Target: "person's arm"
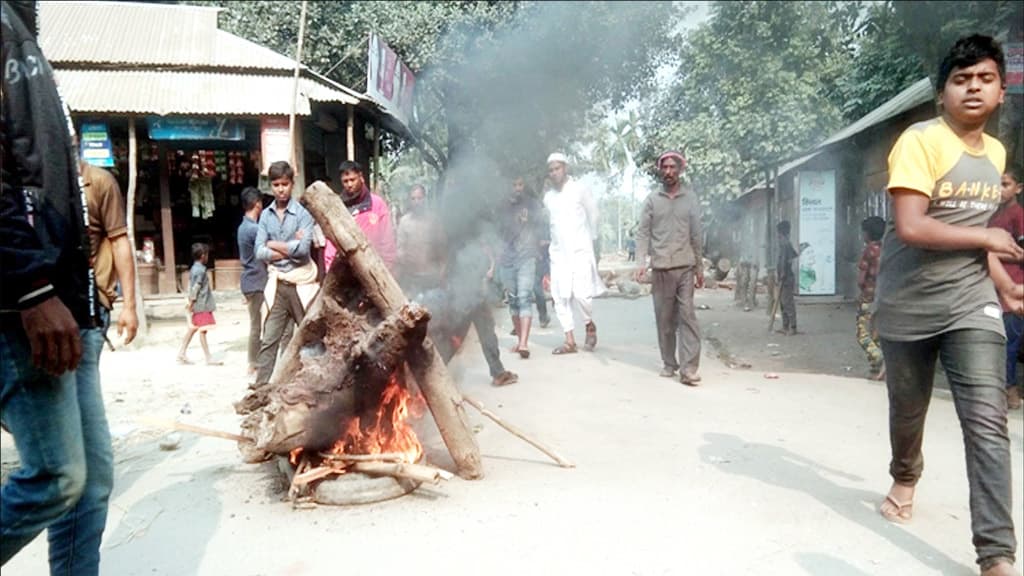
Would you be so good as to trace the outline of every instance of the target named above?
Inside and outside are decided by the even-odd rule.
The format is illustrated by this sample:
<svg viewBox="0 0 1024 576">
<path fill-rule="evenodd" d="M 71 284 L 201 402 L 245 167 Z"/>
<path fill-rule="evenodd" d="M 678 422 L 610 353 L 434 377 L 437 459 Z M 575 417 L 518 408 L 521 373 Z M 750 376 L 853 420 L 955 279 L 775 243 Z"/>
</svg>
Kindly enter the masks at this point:
<svg viewBox="0 0 1024 576">
<path fill-rule="evenodd" d="M 313 236 L 314 221 L 310 213 L 304 209 L 298 210 L 298 229 L 296 233 L 296 237 L 287 241 L 284 246 L 287 250 L 286 254 L 292 258 L 301 259 L 306 259 L 310 255 Z M 270 246 L 276 250 L 278 247 Z"/>
<path fill-rule="evenodd" d="M 262 212 L 258 223 L 255 243 L 254 245 L 256 258 L 265 262 L 270 262 L 282 259 L 283 257 L 280 253 L 275 251 L 268 246 L 268 242 L 269 236 L 267 231 L 268 221 L 268 213 Z"/>
<path fill-rule="evenodd" d="M 42 178 L 45 150 L 38 150 L 31 128 L 41 114 L 47 113 L 33 107 L 33 92 L 45 89 L 54 89 L 49 71 L 32 77 L 23 76 L 16 83 L 12 75 L 2 74 L 0 117 L 0 173 L 0 279 L 0 304 L 3 308 L 20 310 L 21 322 L 31 349 L 33 364 L 55 376 L 78 367 L 82 354 L 79 327 L 72 314 L 58 297 L 51 281 L 59 251 L 45 249 L 30 221 L 24 195 L 27 188 L 41 189 L 44 184 Z M 12 39 L 12 31 L 4 22 L 0 60 L 21 70 L 27 69 L 22 45 Z M 26 133 L 14 135 L 14 121 L 26 128 Z M 17 137 L 17 144 L 8 139 Z"/>
<path fill-rule="evenodd" d="M 597 239 L 599 234 L 598 227 L 598 219 L 599 215 L 597 205 L 592 196 L 588 188 L 580 185 L 580 193 L 582 202 L 589 228 L 592 241 Z"/>
<path fill-rule="evenodd" d="M 993 253 L 989 253 L 988 257 L 989 275 L 995 285 L 1001 304 L 1012 313 L 1018 315 L 1024 315 L 1024 285 L 1016 284 L 1006 270 L 999 257 Z"/>
<path fill-rule="evenodd" d="M 998 228 L 966 227 L 947 224 L 937 220 L 927 214 L 931 198 L 915 190 L 897 188 L 890 190 L 893 200 L 895 230 L 899 238 L 908 245 L 920 248 L 943 251 L 984 249 L 1000 258 L 1006 257 L 1018 260 L 1024 257 L 1024 251 L 1006 230 Z"/>
<path fill-rule="evenodd" d="M 138 320 L 135 296 L 135 262 L 128 236 L 125 234 L 112 239 L 113 262 L 121 287 L 123 295 L 122 309 L 118 319 L 117 328 L 117 334 L 124 337 L 124 343 L 127 344 L 133 341 L 138 331 Z"/>
<path fill-rule="evenodd" d="M 703 259 L 702 230 L 700 205 L 695 192 L 690 190 L 692 206 L 689 215 L 689 219 L 690 243 L 696 260 L 695 267 L 696 284 L 697 288 L 702 288 L 704 284 L 704 270 Z"/>
<path fill-rule="evenodd" d="M 1024 236 L 1024 209 L 1016 204 L 1009 209 L 1013 212 L 1010 218 L 1010 227 L 1005 229 L 1010 233 L 1012 238 L 1016 239 Z M 1024 257 L 1015 259 L 1009 254 L 1000 254 L 999 258 L 1002 262 L 1017 265 L 1024 261 Z M 991 223 L 989 227 L 1000 227 Z"/>
<path fill-rule="evenodd" d="M 650 248 L 650 242 L 651 228 L 653 220 L 653 199 L 651 194 L 645 200 L 641 210 L 635 242 L 636 258 L 637 268 L 634 273 L 634 277 L 636 281 L 641 281 L 645 278 L 647 265 L 646 261 Z"/>
</svg>

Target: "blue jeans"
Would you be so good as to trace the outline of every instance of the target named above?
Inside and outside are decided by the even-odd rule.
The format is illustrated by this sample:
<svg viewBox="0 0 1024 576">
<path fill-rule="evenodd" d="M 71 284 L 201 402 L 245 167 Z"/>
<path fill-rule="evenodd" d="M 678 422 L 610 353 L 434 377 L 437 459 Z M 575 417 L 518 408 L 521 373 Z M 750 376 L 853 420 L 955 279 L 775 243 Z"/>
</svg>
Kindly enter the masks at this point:
<svg viewBox="0 0 1024 576">
<path fill-rule="evenodd" d="M 535 260 L 531 258 L 515 265 L 502 267 L 502 282 L 510 294 L 509 303 L 510 311 L 513 316 L 526 317 L 532 316 L 532 306 L 534 301 L 535 273 Z"/>
<path fill-rule="evenodd" d="M 1006 357 L 1006 387 L 1010 388 L 1017 385 L 1017 373 L 1018 355 L 1024 342 L 1024 317 L 1017 316 L 1011 313 L 1004 312 L 1003 318 L 1007 338 Z"/>
<path fill-rule="evenodd" d="M 0 564 L 5 563 L 44 530 L 48 529 L 50 571 L 52 575 L 98 575 L 100 545 L 107 518 L 108 503 L 113 483 L 113 454 L 99 380 L 99 358 L 103 343 L 102 328 L 81 330 L 83 357 L 77 370 L 55 378 L 32 366 L 29 343 L 17 318 L 7 318 L 8 324 L 0 326 L 0 418 L 14 437 L 21 463 L 0 491 Z"/>
</svg>

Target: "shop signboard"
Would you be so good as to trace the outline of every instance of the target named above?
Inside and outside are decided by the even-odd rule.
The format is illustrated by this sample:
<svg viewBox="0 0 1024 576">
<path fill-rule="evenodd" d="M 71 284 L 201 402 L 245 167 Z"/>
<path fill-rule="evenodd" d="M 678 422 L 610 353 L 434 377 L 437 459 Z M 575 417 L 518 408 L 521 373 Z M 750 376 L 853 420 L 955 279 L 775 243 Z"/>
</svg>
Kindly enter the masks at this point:
<svg viewBox="0 0 1024 576">
<path fill-rule="evenodd" d="M 113 167 L 115 163 L 108 127 L 106 123 L 82 122 L 79 138 L 81 159 L 92 165 L 103 167 Z"/>
<path fill-rule="evenodd" d="M 371 34 L 369 40 L 367 94 L 383 105 L 387 112 L 407 126 L 413 115 L 413 97 L 416 78 L 409 68 L 399 60 L 395 52 L 375 34 Z"/>
<path fill-rule="evenodd" d="M 799 203 L 799 235 L 800 249 L 798 282 L 800 295 L 834 295 L 836 288 L 836 267 L 835 263 L 836 243 L 835 171 L 821 171 L 819 172 L 799 172 L 798 177 Z"/>
<path fill-rule="evenodd" d="M 262 162 L 261 173 L 266 174 L 271 163 L 278 161 L 291 162 L 292 151 L 290 138 L 289 121 L 288 117 L 275 117 L 271 118 L 262 118 L 261 123 L 261 154 Z"/>
<path fill-rule="evenodd" d="M 206 118 L 154 117 L 147 117 L 147 126 L 150 140 L 235 141 L 245 141 L 245 129 L 241 122 L 226 118 Z"/>
<path fill-rule="evenodd" d="M 1010 94 L 1024 94 L 1024 43 L 1017 42 L 1015 43 L 1008 43 L 1004 45 L 1006 60 L 1006 92 Z"/>
</svg>

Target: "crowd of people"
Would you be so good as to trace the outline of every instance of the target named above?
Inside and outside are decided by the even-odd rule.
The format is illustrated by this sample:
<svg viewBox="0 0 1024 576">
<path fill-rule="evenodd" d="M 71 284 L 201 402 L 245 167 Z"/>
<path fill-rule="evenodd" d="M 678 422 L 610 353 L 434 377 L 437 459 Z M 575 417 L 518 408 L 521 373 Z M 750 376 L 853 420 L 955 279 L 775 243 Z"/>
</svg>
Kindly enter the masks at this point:
<svg viewBox="0 0 1024 576">
<path fill-rule="evenodd" d="M 879 510 L 894 523 L 912 520 L 914 494 L 923 467 L 922 438 L 936 361 L 945 367 L 964 437 L 974 544 L 983 576 L 1014 574 L 1016 543 L 1012 515 L 1007 391 L 1020 349 L 1024 295 L 1020 169 L 1005 170 L 1006 153 L 999 141 L 983 133 L 987 120 L 1003 101 L 1006 65 L 1000 46 L 989 37 L 973 36 L 959 40 L 940 65 L 937 86 L 942 115 L 906 129 L 889 156 L 889 184 L 895 216 L 887 223 L 871 217 L 862 223 L 865 245 L 860 264 L 858 337 L 878 378 L 887 381 L 892 485 Z M 0 294 L 0 419 L 13 436 L 22 462 L 0 491 L 0 563 L 4 563 L 46 529 L 52 573 L 95 574 L 113 481 L 112 447 L 100 390 L 99 361 L 118 281 L 125 301 L 116 328 L 130 342 L 139 326 L 134 291 L 134 261 L 127 242 L 124 206 L 113 178 L 78 161 L 70 116 L 59 96 L 48 64 L 37 75 L 4 75 L 0 236 L 3 290 Z M 582 318 L 583 350 L 592 352 L 599 344 L 592 299 L 603 291 L 595 250 L 597 209 L 588 189 L 570 174 L 568 157 L 556 151 L 547 158 L 547 188 L 538 200 L 527 190 L 525 178 L 515 178 L 497 212 L 474 223 L 467 238 L 449 238 L 423 185 L 410 191 L 408 212 L 394 228 L 388 202 L 368 189 L 361 165 L 347 161 L 338 166 L 339 195 L 370 243 L 410 297 L 432 306 L 434 337 L 446 362 L 456 353 L 470 325 L 476 327 L 494 385 L 512 384 L 519 378 L 502 364 L 493 315 L 497 283 L 505 287 L 516 341 L 510 352 L 528 360 L 534 307 L 543 327 L 549 322 L 542 279 L 549 276 L 553 308 L 565 338 L 552 352 L 559 356 L 579 353 L 576 317 Z M 244 270 L 240 287 L 252 320 L 247 358 L 257 386 L 269 382 L 278 356 L 339 252 L 318 231 L 311 214 L 293 197 L 294 170 L 286 161 L 271 163 L 268 174 L 273 200 L 264 208 L 259 190 L 243 190 L 238 242 Z M 687 162 L 682 152 L 667 151 L 656 160 L 662 187 L 645 199 L 635 239 L 637 281 L 650 280 L 662 374 L 691 387 L 700 384 L 700 330 L 694 308 L 694 290 L 704 284 L 700 203 L 682 178 Z M 183 363 L 192 336 L 198 332 L 207 362 L 213 362 L 205 336 L 215 309 L 206 268 L 210 248 L 195 244 L 188 294 L 189 324 L 178 358 Z M 35 14 L 25 6 L 3 1 L 3 61 L 46 63 L 35 41 Z M 780 222 L 779 282 L 785 334 L 796 333 L 794 262 L 800 253 L 789 242 L 789 222 Z"/>
</svg>

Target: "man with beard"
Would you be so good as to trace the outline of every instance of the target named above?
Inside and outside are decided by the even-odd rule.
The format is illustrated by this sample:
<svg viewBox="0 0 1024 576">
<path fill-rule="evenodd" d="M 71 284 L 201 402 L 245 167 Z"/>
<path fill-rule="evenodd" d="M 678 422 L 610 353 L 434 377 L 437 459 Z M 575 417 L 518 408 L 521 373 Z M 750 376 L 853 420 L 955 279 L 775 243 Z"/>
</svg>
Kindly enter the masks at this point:
<svg viewBox="0 0 1024 576">
<path fill-rule="evenodd" d="M 642 209 L 636 240 L 637 260 L 640 266 L 633 275 L 637 281 L 644 281 L 647 275 L 646 260 L 649 254 L 652 273 L 652 290 L 659 344 L 663 365 L 660 376 L 672 378 L 679 370 L 681 383 L 695 387 L 701 378 L 698 373 L 701 346 L 699 328 L 694 307 L 694 288 L 703 286 L 701 229 L 699 204 L 694 192 L 680 183 L 680 176 L 687 165 L 682 153 L 670 151 L 659 156 L 658 165 L 663 184 L 663 189 L 648 196 Z"/>
<path fill-rule="evenodd" d="M 396 246 L 389 207 L 382 197 L 370 192 L 366 184 L 361 164 L 353 161 L 344 161 L 339 167 L 341 190 L 340 196 L 358 225 L 389 270 L 393 270 L 396 259 Z M 329 270 L 332 262 L 337 255 L 337 248 L 328 240 L 325 247 L 324 258 L 325 269 Z"/>
<path fill-rule="evenodd" d="M 547 158 L 548 174 L 552 187 L 544 196 L 544 204 L 548 211 L 550 220 L 550 246 L 551 290 L 557 316 L 565 334 L 565 342 L 553 350 L 553 354 L 558 355 L 577 353 L 577 346 L 574 334 L 573 302 L 579 310 L 585 322 L 586 335 L 584 349 L 592 352 L 597 342 L 596 326 L 592 319 L 592 298 L 605 290 L 598 274 L 594 253 L 594 241 L 597 224 L 597 209 L 588 190 L 578 182 L 569 176 L 567 171 L 568 159 L 563 153 L 553 153 Z"/>
<path fill-rule="evenodd" d="M 439 222 L 426 203 L 426 189 L 418 183 L 410 190 L 408 212 L 401 219 L 398 226 L 397 251 L 397 273 L 399 282 L 408 297 L 414 297 L 423 292 L 442 287 L 445 279 L 447 264 L 447 238 Z"/>
</svg>

